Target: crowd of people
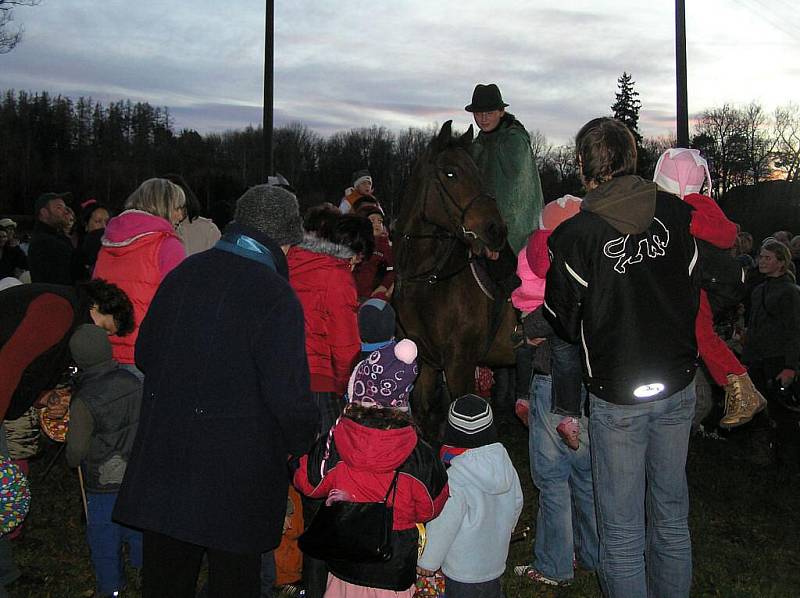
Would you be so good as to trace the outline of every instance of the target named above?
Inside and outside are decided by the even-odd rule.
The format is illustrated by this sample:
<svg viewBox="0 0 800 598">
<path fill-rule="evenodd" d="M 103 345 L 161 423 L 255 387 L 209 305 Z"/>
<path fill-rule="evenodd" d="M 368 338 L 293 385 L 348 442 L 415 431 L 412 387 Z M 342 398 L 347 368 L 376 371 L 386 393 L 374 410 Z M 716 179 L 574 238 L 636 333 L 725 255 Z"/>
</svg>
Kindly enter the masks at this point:
<svg viewBox="0 0 800 598">
<path fill-rule="evenodd" d="M 33 233 L 25 239 L 9 217 L 0 220 L 0 452 L 24 473 L 32 451 L 17 439 L 38 435 L 38 410 L 51 420 L 70 418 L 65 438 L 67 464 L 79 470 L 97 596 L 116 596 L 132 583 L 146 596 L 195 596 L 203 560 L 209 572 L 202 596 L 271 596 L 276 586 L 311 598 L 412 596 L 501 597 L 509 542 L 524 507 L 520 480 L 498 433 L 491 401 L 472 393 L 451 400 L 441 438 L 423 439 L 414 421 L 412 393 L 420 356 L 413 340 L 396 338 L 397 323 L 391 301 L 396 282 L 388 224 L 368 169 L 355 171 L 341 201 L 312 207 L 301 218 L 296 197 L 283 177 L 249 188 L 237 201 L 234 218 L 222 231 L 201 215 L 201 204 L 179 174 L 147 179 L 128 196 L 119 215 L 92 198 L 77 204 L 69 193 L 44 193 L 35 201 Z M 494 84 L 476 86 L 468 110 L 480 130 L 471 152 L 508 227 L 508 246 L 478 257 L 519 312 L 517 370 L 496 371 L 497 381 L 515 375 L 530 392 L 514 409 L 529 427 L 530 468 L 539 503 L 531 560 L 512 569 L 533 584 L 569 586 L 578 570 L 595 571 L 606 596 L 690 595 L 692 564 L 685 465 L 694 420 L 698 355 L 714 383 L 726 391 L 720 427 L 749 429 L 777 457 L 798 429 L 780 413 L 800 412 L 794 384 L 800 359 L 800 291 L 794 279 L 800 239 L 780 230 L 757 246 L 702 191 L 710 189 L 709 169 L 697 150 L 675 148 L 664 152 L 651 182 L 636 176 L 636 141 L 625 125 L 610 118 L 593 119 L 578 132 L 575 149 L 586 194 L 544 202 L 528 135 Z M 0 536 L 0 586 L 12 583 L 19 575 L 8 535 Z M 71 388 L 71 404 L 55 401 L 57 387 Z M 141 578 L 126 579 L 124 553 Z"/>
</svg>

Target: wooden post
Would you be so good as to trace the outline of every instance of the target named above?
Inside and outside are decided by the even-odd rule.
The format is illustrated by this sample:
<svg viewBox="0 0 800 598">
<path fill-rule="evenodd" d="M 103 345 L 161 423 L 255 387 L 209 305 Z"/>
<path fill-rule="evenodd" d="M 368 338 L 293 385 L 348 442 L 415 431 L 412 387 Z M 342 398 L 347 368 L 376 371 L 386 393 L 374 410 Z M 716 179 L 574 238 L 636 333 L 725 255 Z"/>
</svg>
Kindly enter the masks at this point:
<svg viewBox="0 0 800 598">
<path fill-rule="evenodd" d="M 267 182 L 267 177 L 273 174 L 273 158 L 272 143 L 273 121 L 273 74 L 274 52 L 274 0 L 266 0 L 265 31 L 264 87 L 263 98 L 263 117 L 262 122 L 263 135 L 264 167 L 263 182 Z"/>
<path fill-rule="evenodd" d="M 678 147 L 689 148 L 688 111 L 686 41 L 685 14 L 685 0 L 676 0 L 675 16 L 676 26 L 676 68 L 677 90 L 677 143 Z"/>
</svg>

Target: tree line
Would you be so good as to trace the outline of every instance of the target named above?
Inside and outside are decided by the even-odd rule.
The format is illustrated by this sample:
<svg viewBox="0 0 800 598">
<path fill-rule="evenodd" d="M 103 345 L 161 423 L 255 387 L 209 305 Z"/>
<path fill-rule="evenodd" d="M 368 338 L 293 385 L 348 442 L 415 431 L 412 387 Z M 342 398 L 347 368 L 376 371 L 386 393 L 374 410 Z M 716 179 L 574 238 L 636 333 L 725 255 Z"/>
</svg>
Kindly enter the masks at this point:
<svg viewBox="0 0 800 598">
<path fill-rule="evenodd" d="M 221 221 L 227 220 L 232 203 L 247 187 L 265 181 L 262 128 L 258 127 L 205 135 L 190 129 L 176 130 L 168 109 L 143 102 L 118 101 L 105 105 L 87 98 L 8 90 L 2 93 L 0 111 L 0 213 L 30 214 L 33 200 L 44 191 L 71 191 L 79 202 L 91 196 L 116 209 L 143 179 L 172 172 L 184 175 L 208 213 Z M 356 169 L 369 168 L 375 181 L 376 193 L 390 216 L 396 212 L 413 165 L 437 129 L 433 127 L 395 132 L 376 126 L 345 130 L 325 138 L 301 123 L 292 123 L 273 130 L 274 168 L 292 183 L 304 208 L 324 201 L 339 202 Z M 794 104 L 779 108 L 769 116 L 760 105 L 753 103 L 742 108 L 729 105 L 704 111 L 698 120 L 691 143 L 703 151 L 710 163 L 715 195 L 719 199 L 735 187 L 777 177 L 795 181 L 800 171 L 800 111 Z M 531 130 L 532 147 L 540 172 L 546 201 L 568 193 L 579 195 L 582 191 L 572 146 L 551 144 L 540 131 Z M 650 177 L 658 155 L 676 142 L 671 138 L 649 138 L 638 135 L 639 102 L 630 76 L 625 72 L 618 82 L 619 90 L 611 112 L 632 127 L 639 145 L 641 176 Z"/>
</svg>

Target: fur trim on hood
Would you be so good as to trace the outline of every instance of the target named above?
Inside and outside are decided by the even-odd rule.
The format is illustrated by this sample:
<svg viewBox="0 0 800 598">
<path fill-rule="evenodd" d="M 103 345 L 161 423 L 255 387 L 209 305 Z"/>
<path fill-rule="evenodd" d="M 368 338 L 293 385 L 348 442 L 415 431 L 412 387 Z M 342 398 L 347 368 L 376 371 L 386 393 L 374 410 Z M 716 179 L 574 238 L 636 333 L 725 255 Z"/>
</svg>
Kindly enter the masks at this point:
<svg viewBox="0 0 800 598">
<path fill-rule="evenodd" d="M 311 252 L 328 255 L 335 258 L 342 259 L 349 259 L 355 255 L 354 251 L 347 247 L 309 233 L 304 233 L 303 241 L 297 246 Z"/>
</svg>

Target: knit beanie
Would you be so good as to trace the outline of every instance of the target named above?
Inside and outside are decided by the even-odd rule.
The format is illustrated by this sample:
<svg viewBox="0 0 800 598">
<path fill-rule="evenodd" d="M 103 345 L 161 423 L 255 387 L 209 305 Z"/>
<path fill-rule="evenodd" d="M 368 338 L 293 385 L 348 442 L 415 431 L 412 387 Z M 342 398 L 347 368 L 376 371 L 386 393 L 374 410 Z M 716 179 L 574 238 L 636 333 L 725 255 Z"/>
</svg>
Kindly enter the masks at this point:
<svg viewBox="0 0 800 598">
<path fill-rule="evenodd" d="M 493 413 L 490 405 L 485 399 L 473 394 L 467 394 L 452 402 L 449 409 L 447 425 L 444 435 L 444 444 L 451 446 L 465 448 L 475 448 L 494 443 L 498 441 L 497 431 L 493 421 Z"/>
<path fill-rule="evenodd" d="M 368 344 L 379 343 L 391 340 L 395 336 L 396 320 L 396 315 L 394 310 L 391 305 L 384 300 L 373 298 L 364 302 L 359 309 L 358 316 L 358 322 L 360 335 L 362 343 Z"/>
<path fill-rule="evenodd" d="M 660 157 L 655 167 L 653 180 L 662 189 L 683 199 L 687 194 L 699 193 L 705 181 L 711 189 L 711 180 L 707 162 L 696 149 L 672 148 L 664 152 Z"/>
<path fill-rule="evenodd" d="M 91 324 L 83 324 L 77 328 L 70 338 L 69 346 L 73 359 L 78 367 L 84 370 L 93 366 L 112 360 L 112 351 L 110 342 L 106 331 L 98 326 Z"/>
<path fill-rule="evenodd" d="M 236 223 L 252 228 L 266 235 L 279 245 L 292 245 L 301 242 L 303 237 L 302 222 L 299 212 L 298 201 L 292 193 L 282 188 L 265 184 L 250 187 L 237 201 L 234 217 Z"/>
<path fill-rule="evenodd" d="M 568 194 L 546 204 L 543 209 L 540 215 L 540 229 L 545 230 L 552 231 L 564 221 L 577 214 L 580 210 L 582 199 Z"/>
<path fill-rule="evenodd" d="M 407 338 L 398 342 L 392 342 L 385 347 L 372 352 L 368 358 L 358 363 L 351 376 L 348 386 L 348 395 L 350 402 L 357 403 L 367 407 L 386 408 L 409 411 L 409 397 L 418 373 L 416 344 Z"/>
<path fill-rule="evenodd" d="M 354 172 L 352 176 L 352 186 L 357 187 L 361 183 L 365 181 L 372 183 L 372 178 L 368 170 L 363 169 Z"/>
</svg>

